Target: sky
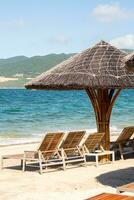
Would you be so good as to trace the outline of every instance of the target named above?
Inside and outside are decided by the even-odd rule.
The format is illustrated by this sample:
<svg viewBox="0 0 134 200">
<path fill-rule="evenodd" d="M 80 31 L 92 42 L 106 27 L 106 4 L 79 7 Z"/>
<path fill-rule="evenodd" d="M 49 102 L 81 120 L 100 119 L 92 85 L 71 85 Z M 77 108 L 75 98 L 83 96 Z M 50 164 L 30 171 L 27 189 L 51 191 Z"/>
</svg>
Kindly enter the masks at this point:
<svg viewBox="0 0 134 200">
<path fill-rule="evenodd" d="M 68 53 L 79 52 L 84 49 L 90 47 L 101 40 L 104 40 L 120 48 L 127 48 L 134 49 L 134 0 L 116 0 L 118 1 L 108 0 L 24 0 L 20 1 L 16 0 L 0 0 L 0 58 L 6 58 L 20 55 L 24 55 L 29 57 L 37 55 L 45 55 L 51 53 Z"/>
</svg>

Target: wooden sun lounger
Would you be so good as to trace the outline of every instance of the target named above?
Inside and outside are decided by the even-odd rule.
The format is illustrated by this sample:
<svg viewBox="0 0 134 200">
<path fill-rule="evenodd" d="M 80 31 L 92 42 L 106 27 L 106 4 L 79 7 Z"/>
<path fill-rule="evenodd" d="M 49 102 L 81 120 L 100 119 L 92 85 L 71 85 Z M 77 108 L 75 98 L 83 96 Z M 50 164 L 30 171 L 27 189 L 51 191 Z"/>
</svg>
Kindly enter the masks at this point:
<svg viewBox="0 0 134 200">
<path fill-rule="evenodd" d="M 65 169 L 67 164 L 69 163 L 80 162 L 84 162 L 86 165 L 86 159 L 84 153 L 83 155 L 79 149 L 79 145 L 85 134 L 85 131 L 72 131 L 70 132 L 69 132 L 66 138 L 61 145 L 60 144 L 59 150 L 61 153 L 62 158 L 64 162 L 64 169 Z"/>
<path fill-rule="evenodd" d="M 96 162 L 96 166 L 100 165 L 99 164 L 99 157 L 101 156 L 108 155 L 112 155 L 112 159 L 113 163 L 115 159 L 114 155 L 114 151 L 110 151 L 104 150 L 104 149 L 101 144 L 102 141 L 105 134 L 106 133 L 93 133 L 95 134 L 90 134 L 83 145 L 82 145 L 81 149 L 82 148 L 85 155 L 87 156 L 91 156 L 95 157 Z"/>
<path fill-rule="evenodd" d="M 62 140 L 64 135 L 64 132 L 55 132 L 51 133 L 47 133 L 36 151 L 26 151 L 24 152 L 23 165 L 23 171 L 25 171 L 25 166 L 36 167 L 36 168 L 39 167 L 40 171 L 41 175 L 42 173 L 43 167 L 45 167 L 47 169 L 48 166 L 53 166 L 62 164 L 63 166 L 63 161 L 61 156 L 60 155 L 58 151 L 58 147 Z M 37 163 L 33 165 L 32 164 L 31 162 Z M 28 163 L 27 165 L 27 162 L 30 162 L 30 164 Z"/>
<path fill-rule="evenodd" d="M 130 192 L 134 193 L 134 182 L 131 182 L 133 183 L 126 184 L 119 187 L 117 187 L 117 193 L 126 192 Z"/>
<path fill-rule="evenodd" d="M 126 127 L 124 128 L 119 136 L 116 141 L 111 143 L 112 145 L 112 149 L 117 150 L 119 150 L 121 157 L 121 159 L 124 159 L 124 155 L 127 154 L 133 153 L 134 151 L 134 139 L 130 139 L 134 133 L 134 126 L 130 126 L 132 127 Z M 127 144 L 128 142 L 128 147 L 132 148 L 131 149 L 130 151 L 130 149 L 127 151 L 125 151 L 125 148 Z"/>
<path fill-rule="evenodd" d="M 134 200 L 134 197 L 133 196 L 129 196 L 116 194 L 102 193 L 102 194 L 86 199 L 89 200 Z"/>
<path fill-rule="evenodd" d="M 1 168 L 3 168 L 3 160 L 6 159 L 20 159 L 21 161 L 22 166 L 22 170 L 25 171 L 25 167 L 27 166 L 39 168 L 40 169 L 40 173 L 42 173 L 43 167 L 45 167 L 49 166 L 62 164 L 63 166 L 63 162 L 61 157 L 58 151 L 58 147 L 61 142 L 63 138 L 64 134 L 63 132 L 55 132 L 53 133 L 47 133 L 40 144 L 37 150 L 33 151 L 24 151 L 24 154 L 9 155 L 1 156 Z M 34 162 L 34 166 L 33 164 Z"/>
</svg>

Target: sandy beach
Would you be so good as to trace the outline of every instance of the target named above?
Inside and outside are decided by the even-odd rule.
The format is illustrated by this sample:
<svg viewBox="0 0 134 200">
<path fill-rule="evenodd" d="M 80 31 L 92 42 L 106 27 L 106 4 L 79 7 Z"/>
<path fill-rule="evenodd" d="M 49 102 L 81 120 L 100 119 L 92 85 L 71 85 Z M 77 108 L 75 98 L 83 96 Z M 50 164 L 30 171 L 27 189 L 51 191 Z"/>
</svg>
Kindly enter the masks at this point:
<svg viewBox="0 0 134 200">
<path fill-rule="evenodd" d="M 0 54 L 0 200 L 85 200 L 94 199 L 103 200 L 127 199 L 131 198 L 113 194 L 129 195 L 134 199 L 134 28 L 132 24 L 134 19 L 134 1 L 117 0 L 71 1 L 46 1 L 42 0 L 36 1 L 0 1 L 0 26 L 1 30 L 0 45 L 1 49 Z M 106 194 L 101 193 L 111 193 L 110 197 Z"/>
<path fill-rule="evenodd" d="M 25 172 L 21 172 L 20 161 L 12 160 L 8 160 L 4 161 L 4 166 L 7 167 L 3 169 L 0 174 L 0 200 L 14 200 L 12 199 L 20 200 L 38 200 L 47 199 L 54 200 L 52 199 L 76 200 L 74 199 L 82 200 L 95 195 L 103 192 L 107 192 L 116 193 L 116 187 L 130 182 L 134 181 L 134 177 L 132 175 L 134 171 L 134 159 L 126 159 L 128 160 L 120 161 L 122 160 L 117 161 L 113 164 L 107 164 L 99 166 L 98 168 L 93 165 L 88 164 L 87 168 L 83 166 L 69 167 L 66 171 L 58 170 L 44 172 L 41 176 L 37 170 L 29 169 Z M 0 147 L 0 155 L 16 153 L 23 153 L 24 150 L 33 150 L 38 147 L 38 143 L 33 144 L 28 144 L 8 146 L 4 147 Z"/>
</svg>

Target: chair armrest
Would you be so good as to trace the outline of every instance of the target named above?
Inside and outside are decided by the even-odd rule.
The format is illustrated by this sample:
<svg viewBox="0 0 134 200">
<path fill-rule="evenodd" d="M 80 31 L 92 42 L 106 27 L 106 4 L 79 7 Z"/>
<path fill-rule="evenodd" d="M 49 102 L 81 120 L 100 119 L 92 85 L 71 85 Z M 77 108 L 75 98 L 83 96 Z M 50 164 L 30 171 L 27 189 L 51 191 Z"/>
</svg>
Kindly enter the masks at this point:
<svg viewBox="0 0 134 200">
<path fill-rule="evenodd" d="M 76 147 L 74 148 L 66 148 L 63 150 L 67 151 L 72 150 L 76 150 L 78 148 Z"/>
<path fill-rule="evenodd" d="M 24 158 L 35 158 L 37 156 L 38 152 L 36 151 L 24 151 Z"/>
<path fill-rule="evenodd" d="M 49 150 L 45 151 L 41 151 L 39 152 L 44 153 L 55 152 L 59 150 L 56 149 L 54 150 Z"/>
</svg>

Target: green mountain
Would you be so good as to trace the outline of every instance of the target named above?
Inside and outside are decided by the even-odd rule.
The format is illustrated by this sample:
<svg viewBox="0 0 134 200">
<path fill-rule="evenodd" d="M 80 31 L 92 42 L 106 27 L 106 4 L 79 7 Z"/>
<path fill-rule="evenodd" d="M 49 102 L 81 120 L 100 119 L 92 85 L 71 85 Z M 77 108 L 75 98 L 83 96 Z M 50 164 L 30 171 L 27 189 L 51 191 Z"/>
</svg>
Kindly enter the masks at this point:
<svg viewBox="0 0 134 200">
<path fill-rule="evenodd" d="M 132 53 L 134 50 L 132 49 L 122 49 L 122 50 L 127 52 L 128 53 Z"/>
<path fill-rule="evenodd" d="M 29 81 L 30 79 L 35 77 L 45 71 L 56 65 L 72 56 L 73 54 L 48 54 L 50 55 L 42 56 L 35 56 L 30 58 L 23 56 L 19 56 L 6 59 L 0 59 L 0 76 L 1 76 L 12 79 L 8 81 L 8 79 L 3 80 L 3 82 L 1 82 L 1 77 L 0 80 L 0 87 L 23 87 L 25 83 Z"/>
<path fill-rule="evenodd" d="M 46 71 L 56 65 L 74 55 L 75 54 L 67 54 L 61 53 L 63 54 L 51 54 L 44 56 L 36 56 L 32 57 L 18 56 L 10 58 L 4 59 L 0 59 L 0 87 L 23 87 L 25 83 L 29 81 L 33 78 L 45 71 Z M 125 49 L 124 50 L 130 53 L 133 50 Z"/>
</svg>

